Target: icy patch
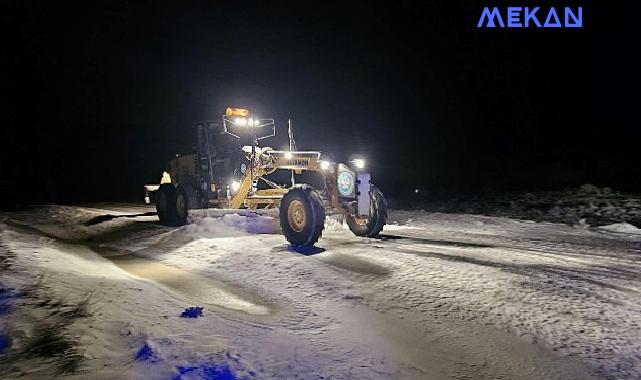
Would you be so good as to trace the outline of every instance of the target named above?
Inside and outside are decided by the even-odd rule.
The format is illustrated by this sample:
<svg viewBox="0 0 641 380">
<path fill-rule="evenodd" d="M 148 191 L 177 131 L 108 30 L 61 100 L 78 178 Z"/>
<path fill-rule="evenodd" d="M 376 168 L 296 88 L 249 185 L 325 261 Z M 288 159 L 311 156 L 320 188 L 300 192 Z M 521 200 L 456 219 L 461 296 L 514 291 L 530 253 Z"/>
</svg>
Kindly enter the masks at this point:
<svg viewBox="0 0 641 380">
<path fill-rule="evenodd" d="M 151 280 L 162 287 L 190 299 L 195 302 L 208 304 L 256 315 L 266 315 L 270 313 L 270 309 L 254 300 L 252 296 L 235 287 L 226 284 L 213 278 L 203 276 L 155 261 L 133 256 L 121 256 L 113 259 L 113 263 L 126 272 L 135 276 Z"/>
</svg>

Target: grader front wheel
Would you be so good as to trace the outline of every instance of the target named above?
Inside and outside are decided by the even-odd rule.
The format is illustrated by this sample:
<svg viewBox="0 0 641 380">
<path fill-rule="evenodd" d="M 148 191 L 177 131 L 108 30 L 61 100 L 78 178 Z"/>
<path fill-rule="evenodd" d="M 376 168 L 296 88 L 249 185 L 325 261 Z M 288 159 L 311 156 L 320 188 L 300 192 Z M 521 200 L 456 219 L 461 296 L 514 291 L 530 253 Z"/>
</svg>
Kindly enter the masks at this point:
<svg viewBox="0 0 641 380">
<path fill-rule="evenodd" d="M 281 228 L 285 237 L 292 245 L 301 246 L 313 246 L 318 240 L 322 233 L 324 227 L 325 215 L 325 209 L 321 198 L 318 192 L 310 186 L 303 185 L 303 186 L 290 189 L 282 199 L 279 211 Z"/>
</svg>

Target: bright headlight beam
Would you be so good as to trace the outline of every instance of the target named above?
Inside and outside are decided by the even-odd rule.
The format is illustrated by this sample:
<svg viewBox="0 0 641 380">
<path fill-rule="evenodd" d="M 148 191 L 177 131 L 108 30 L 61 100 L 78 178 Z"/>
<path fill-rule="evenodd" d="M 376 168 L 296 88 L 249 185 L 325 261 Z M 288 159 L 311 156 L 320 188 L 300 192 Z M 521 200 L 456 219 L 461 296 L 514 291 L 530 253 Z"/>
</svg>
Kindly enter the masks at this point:
<svg viewBox="0 0 641 380">
<path fill-rule="evenodd" d="M 231 188 L 233 192 L 235 192 L 239 190 L 240 186 L 240 182 L 238 181 L 233 181 L 231 184 Z"/>
<path fill-rule="evenodd" d="M 365 161 L 364 159 L 356 158 L 358 159 L 354 159 L 353 162 L 354 166 L 359 169 L 363 169 L 365 166 Z"/>
<path fill-rule="evenodd" d="M 321 160 L 319 163 L 321 170 L 328 170 L 330 166 L 330 165 L 329 161 Z"/>
</svg>

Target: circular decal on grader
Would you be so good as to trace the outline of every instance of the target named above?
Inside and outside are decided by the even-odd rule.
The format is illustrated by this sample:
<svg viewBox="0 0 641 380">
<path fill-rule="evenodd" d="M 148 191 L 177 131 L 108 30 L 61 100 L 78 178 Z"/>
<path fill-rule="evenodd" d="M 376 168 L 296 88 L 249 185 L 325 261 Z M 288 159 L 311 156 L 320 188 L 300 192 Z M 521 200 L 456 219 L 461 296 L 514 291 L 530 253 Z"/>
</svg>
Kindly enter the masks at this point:
<svg viewBox="0 0 641 380">
<path fill-rule="evenodd" d="M 343 171 L 338 175 L 337 182 L 339 193 L 344 196 L 351 196 L 354 191 L 355 180 L 353 174 L 347 171 Z"/>
</svg>

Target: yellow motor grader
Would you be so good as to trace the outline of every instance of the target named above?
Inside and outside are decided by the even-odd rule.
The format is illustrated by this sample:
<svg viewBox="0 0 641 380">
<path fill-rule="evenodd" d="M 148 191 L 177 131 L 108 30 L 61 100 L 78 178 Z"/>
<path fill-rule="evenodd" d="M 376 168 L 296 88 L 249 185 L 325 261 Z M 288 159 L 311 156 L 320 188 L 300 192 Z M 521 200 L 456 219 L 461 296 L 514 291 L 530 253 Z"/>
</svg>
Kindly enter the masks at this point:
<svg viewBox="0 0 641 380">
<path fill-rule="evenodd" d="M 382 230 L 387 218 L 387 203 L 381 191 L 372 184 L 363 159 L 353 159 L 350 165 L 323 160 L 319 151 L 295 151 L 290 125 L 290 150 L 278 150 L 259 146 L 259 140 L 276 135 L 274 120 L 254 118 L 247 109 L 227 108 L 221 121 L 205 121 L 194 124 L 196 142 L 195 153 L 179 156 L 172 159 L 160 185 L 146 185 L 146 198 L 149 202 L 149 192 L 155 192 L 156 208 L 161 223 L 168 225 L 183 225 L 187 223 L 189 210 L 212 208 L 261 210 L 266 209 L 278 209 L 282 233 L 291 244 L 297 246 L 311 246 L 317 242 L 323 231 L 326 215 L 342 215 L 352 232 L 359 236 L 375 237 Z M 291 182 L 289 186 L 276 183 L 266 177 L 277 171 L 291 171 Z M 305 183 L 295 183 L 294 174 L 318 173 L 317 189 Z M 250 145 L 241 146 L 240 141 L 244 136 Z"/>
</svg>

